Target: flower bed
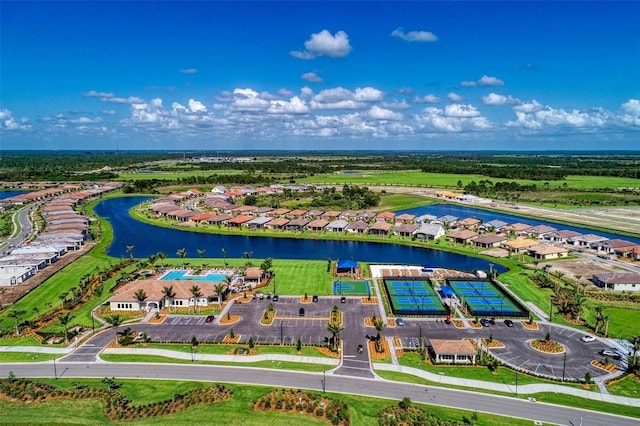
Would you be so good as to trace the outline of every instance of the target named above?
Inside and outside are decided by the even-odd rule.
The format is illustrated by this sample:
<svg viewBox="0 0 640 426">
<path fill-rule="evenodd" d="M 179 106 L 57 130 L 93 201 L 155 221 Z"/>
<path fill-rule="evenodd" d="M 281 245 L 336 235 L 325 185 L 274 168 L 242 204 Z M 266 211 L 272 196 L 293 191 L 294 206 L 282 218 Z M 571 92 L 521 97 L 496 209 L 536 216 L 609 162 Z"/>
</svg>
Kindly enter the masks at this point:
<svg viewBox="0 0 640 426">
<path fill-rule="evenodd" d="M 561 354 L 565 352 L 565 349 L 563 345 L 559 343 L 554 341 L 538 340 L 532 340 L 530 345 L 533 349 L 543 353 L 552 354 Z"/>
<path fill-rule="evenodd" d="M 468 326 L 474 329 L 480 329 L 484 328 L 482 324 L 480 322 L 468 321 L 467 322 Z"/>
<path fill-rule="evenodd" d="M 220 322 L 221 325 L 227 325 L 232 324 L 237 322 L 242 318 L 238 315 L 225 315 L 221 317 Z"/>
<path fill-rule="evenodd" d="M 370 327 L 374 327 L 373 321 L 372 317 L 366 317 L 365 316 L 364 321 L 365 326 Z"/>
<path fill-rule="evenodd" d="M 149 319 L 149 323 L 154 324 L 160 324 L 164 322 L 166 318 L 166 315 L 159 315 L 158 317 L 154 316 Z"/>
<path fill-rule="evenodd" d="M 393 337 L 393 344 L 396 349 L 395 348 L 396 355 L 397 357 L 401 357 L 404 355 L 404 351 L 402 343 L 400 338 L 398 337 Z"/>
<path fill-rule="evenodd" d="M 593 366 L 602 370 L 612 373 L 616 372 L 618 370 L 618 366 L 614 364 L 605 364 L 602 362 L 597 360 L 593 360 L 589 363 Z"/>
<path fill-rule="evenodd" d="M 331 312 L 329 322 L 332 324 L 337 325 L 341 325 L 343 321 L 342 313 L 339 311 L 335 311 L 337 312 Z"/>
<path fill-rule="evenodd" d="M 484 346 L 490 348 L 488 349 L 493 349 L 504 348 L 505 346 L 503 343 L 493 338 L 490 342 L 488 339 L 482 339 L 482 341 Z"/>
<path fill-rule="evenodd" d="M 270 326 L 273 322 L 276 316 L 276 310 L 271 311 L 267 310 L 262 316 L 260 322 L 261 325 Z"/>
<path fill-rule="evenodd" d="M 391 357 L 389 346 L 386 339 L 382 338 L 380 342 L 383 350 L 382 352 L 377 352 L 375 342 L 370 340 L 368 343 L 369 351 L 370 355 L 372 359 L 381 359 L 379 360 L 390 358 Z"/>
<path fill-rule="evenodd" d="M 316 418 L 333 425 L 345 426 L 350 424 L 350 416 L 348 406 L 339 400 L 331 399 L 315 394 L 299 390 L 285 389 L 278 389 L 263 396 L 253 403 L 252 408 L 258 411 L 273 411 L 289 413 L 296 413 Z"/>
<path fill-rule="evenodd" d="M 324 355 L 335 358 L 339 358 L 339 354 L 336 350 L 336 352 L 333 351 L 329 348 L 325 346 L 319 346 L 321 347 L 316 347 L 317 350 Z"/>
<path fill-rule="evenodd" d="M 230 335 L 226 334 L 223 340 L 224 345 L 225 344 L 238 344 L 238 341 L 239 343 L 241 337 L 239 334 L 235 334 L 234 337 L 230 337 Z"/>
<path fill-rule="evenodd" d="M 453 320 L 452 322 L 455 328 L 462 329 L 466 328 L 463 321 L 459 320 Z"/>
<path fill-rule="evenodd" d="M 99 311 L 99 316 L 103 318 L 113 315 L 120 315 L 121 317 L 125 317 L 129 319 L 142 318 L 146 315 L 146 311 L 135 310 L 127 311 L 120 310 L 112 311 L 109 307 L 105 307 L 95 312 L 98 313 Z"/>
<path fill-rule="evenodd" d="M 300 299 L 300 303 L 308 304 L 311 303 L 312 299 L 312 298 L 308 296 L 306 297 L 302 296 Z"/>
<path fill-rule="evenodd" d="M 527 322 L 529 321 L 524 321 L 521 323 L 524 328 L 530 330 L 539 330 L 539 328 L 538 323 L 535 322 L 531 323 Z"/>
<path fill-rule="evenodd" d="M 360 301 L 364 304 L 377 304 L 378 302 L 378 301 L 377 297 L 373 297 L 369 298 L 368 297 L 363 297 Z"/>
<path fill-rule="evenodd" d="M 388 320 L 388 322 L 387 326 L 391 328 L 392 328 L 396 327 L 397 323 L 396 325 L 396 320 L 392 318 Z"/>
</svg>

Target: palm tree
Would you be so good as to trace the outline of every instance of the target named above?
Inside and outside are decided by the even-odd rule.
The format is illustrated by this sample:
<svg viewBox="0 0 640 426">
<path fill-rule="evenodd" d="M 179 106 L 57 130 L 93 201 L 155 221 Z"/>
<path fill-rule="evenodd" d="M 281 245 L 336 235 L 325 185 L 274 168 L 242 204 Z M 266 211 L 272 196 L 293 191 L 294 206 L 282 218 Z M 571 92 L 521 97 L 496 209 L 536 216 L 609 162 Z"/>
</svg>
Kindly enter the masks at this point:
<svg viewBox="0 0 640 426">
<path fill-rule="evenodd" d="M 632 363 L 630 363 L 631 368 L 632 366 L 632 371 L 636 370 L 640 367 L 638 364 L 638 355 L 640 352 L 640 336 L 634 336 L 631 340 L 633 347 L 632 346 L 632 351 L 633 351 L 631 355 Z"/>
<path fill-rule="evenodd" d="M 158 258 L 160 261 L 164 261 L 165 258 L 166 260 L 167 254 L 164 252 L 161 251 L 156 254 Z"/>
<path fill-rule="evenodd" d="M 19 328 L 19 323 L 22 316 L 23 315 L 24 315 L 26 311 L 17 309 L 12 311 L 7 315 L 15 320 L 16 334 L 16 335 L 20 335 Z"/>
<path fill-rule="evenodd" d="M 245 251 L 247 252 L 243 252 L 243 257 L 247 259 L 246 265 L 247 267 L 252 266 L 252 263 L 250 259 L 252 258 L 253 254 L 253 252 L 251 251 Z"/>
<path fill-rule="evenodd" d="M 199 258 L 203 258 L 206 252 L 206 249 L 197 249 L 197 251 Z"/>
<path fill-rule="evenodd" d="M 133 255 L 135 247 L 134 245 L 129 245 L 127 246 L 126 247 L 126 251 L 129 255 L 132 260 L 134 256 Z"/>
<path fill-rule="evenodd" d="M 225 248 L 222 248 L 221 251 L 224 263 L 225 269 L 227 266 L 226 256 L 227 258 L 227 252 Z"/>
<path fill-rule="evenodd" d="M 222 304 L 222 303 L 224 299 L 224 295 L 225 285 L 221 282 L 217 283 L 216 283 L 214 287 L 218 296 L 218 301 L 221 308 Z"/>
<path fill-rule="evenodd" d="M 186 257 L 187 253 L 186 249 L 184 248 L 180 248 L 182 249 L 178 249 L 176 253 L 181 259 L 184 259 Z"/>
<path fill-rule="evenodd" d="M 382 331 L 386 328 L 386 326 L 382 318 L 378 317 L 376 317 L 372 319 L 372 321 L 374 326 L 377 331 L 377 334 L 375 338 L 376 351 L 381 352 L 382 352 L 381 340 L 382 336 L 381 335 Z"/>
<path fill-rule="evenodd" d="M 172 303 L 170 304 L 165 300 L 165 306 L 167 306 L 167 305 L 171 307 L 173 303 L 173 297 L 174 298 L 176 294 L 173 290 L 173 286 L 165 286 L 162 291 L 164 295 L 165 299 L 166 299 L 171 300 Z"/>
<path fill-rule="evenodd" d="M 135 296 L 138 302 L 139 302 L 140 310 L 142 310 L 142 304 L 147 297 L 145 290 L 141 288 L 136 291 Z"/>
<path fill-rule="evenodd" d="M 69 344 L 68 337 L 68 325 L 71 319 L 71 313 L 69 312 L 64 312 L 66 313 L 62 314 L 58 317 L 58 321 L 62 326 L 64 331 L 65 343 L 65 344 Z"/>
<path fill-rule="evenodd" d="M 194 299 L 194 312 L 198 313 L 197 312 L 197 298 L 201 297 L 202 295 L 201 289 L 199 286 L 195 285 L 190 288 L 190 290 Z"/>
<path fill-rule="evenodd" d="M 266 276 L 270 276 L 272 273 L 273 264 L 273 260 L 271 257 L 267 257 L 262 263 L 260 267 L 264 272 Z"/>
<path fill-rule="evenodd" d="M 327 331 L 332 334 L 332 350 L 336 352 L 336 348 L 337 340 L 339 337 L 339 333 L 344 330 L 344 327 L 343 327 L 338 324 L 332 324 L 330 321 L 327 327 Z"/>
<path fill-rule="evenodd" d="M 117 314 L 106 317 L 105 319 L 108 323 L 115 327 L 115 332 L 116 344 L 118 341 L 118 326 L 122 324 L 124 320 L 124 319 L 121 315 Z"/>
<path fill-rule="evenodd" d="M 158 257 L 158 256 L 153 254 L 148 256 L 148 261 L 151 266 L 153 266 L 156 261 L 157 261 Z"/>
</svg>

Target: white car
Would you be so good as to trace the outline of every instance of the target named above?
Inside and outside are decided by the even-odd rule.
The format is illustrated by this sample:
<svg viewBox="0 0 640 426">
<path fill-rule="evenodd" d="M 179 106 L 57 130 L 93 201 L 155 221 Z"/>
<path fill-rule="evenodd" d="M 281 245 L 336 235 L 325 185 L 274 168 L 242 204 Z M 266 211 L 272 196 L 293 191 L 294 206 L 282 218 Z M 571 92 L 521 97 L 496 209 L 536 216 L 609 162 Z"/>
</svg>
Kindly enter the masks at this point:
<svg viewBox="0 0 640 426">
<path fill-rule="evenodd" d="M 585 335 L 581 337 L 581 341 L 586 342 L 586 343 L 595 341 L 595 337 L 590 335 Z"/>
</svg>

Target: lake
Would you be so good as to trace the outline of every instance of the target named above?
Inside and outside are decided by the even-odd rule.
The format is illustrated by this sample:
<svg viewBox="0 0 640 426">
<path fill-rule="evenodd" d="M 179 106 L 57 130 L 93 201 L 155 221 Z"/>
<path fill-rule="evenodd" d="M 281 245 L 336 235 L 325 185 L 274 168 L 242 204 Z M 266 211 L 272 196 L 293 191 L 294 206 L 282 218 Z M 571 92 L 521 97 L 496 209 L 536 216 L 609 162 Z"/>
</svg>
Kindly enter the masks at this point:
<svg viewBox="0 0 640 426">
<path fill-rule="evenodd" d="M 29 192 L 27 191 L 0 191 L 0 200 L 12 197 L 23 194 Z"/>
<path fill-rule="evenodd" d="M 127 257 L 126 247 L 134 245 L 133 256 L 140 258 L 147 257 L 161 251 L 174 258 L 178 257 L 177 251 L 184 248 L 188 257 L 198 257 L 197 250 L 206 250 L 205 257 L 221 258 L 223 247 L 229 258 L 241 258 L 245 252 L 252 252 L 253 258 L 303 259 L 307 260 L 348 259 L 378 263 L 425 265 L 469 271 L 488 270 L 490 262 L 480 259 L 438 250 L 370 242 L 318 240 L 209 234 L 171 229 L 154 226 L 137 221 L 128 214 L 128 210 L 133 206 L 149 199 L 148 197 L 124 197 L 104 200 L 97 204 L 95 210 L 97 214 L 109 220 L 114 230 L 114 238 L 106 253 L 115 257 Z M 507 270 L 501 266 L 495 264 L 494 269 L 501 273 Z"/>
</svg>

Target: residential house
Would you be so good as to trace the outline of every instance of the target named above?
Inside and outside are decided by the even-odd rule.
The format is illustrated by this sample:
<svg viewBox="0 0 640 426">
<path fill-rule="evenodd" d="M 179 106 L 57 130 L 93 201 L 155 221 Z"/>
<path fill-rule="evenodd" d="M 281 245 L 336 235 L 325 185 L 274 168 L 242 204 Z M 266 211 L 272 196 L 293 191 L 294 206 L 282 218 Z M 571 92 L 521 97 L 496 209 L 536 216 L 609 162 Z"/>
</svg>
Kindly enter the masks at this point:
<svg viewBox="0 0 640 426">
<path fill-rule="evenodd" d="M 560 258 L 568 256 L 569 252 L 568 250 L 562 247 L 554 246 L 546 244 L 537 244 L 539 245 L 532 246 L 528 248 L 528 252 L 534 259 L 543 260 L 547 260 Z"/>
<path fill-rule="evenodd" d="M 354 233 L 362 234 L 366 232 L 368 228 L 368 224 L 366 222 L 360 221 L 356 221 L 349 223 L 346 228 L 345 228 L 347 232 Z"/>
<path fill-rule="evenodd" d="M 329 223 L 326 227 L 326 229 L 332 232 L 344 232 L 347 226 L 348 226 L 348 222 L 345 220 L 340 220 L 335 220 Z"/>
<path fill-rule="evenodd" d="M 428 240 L 434 240 L 441 237 L 445 235 L 445 230 L 443 226 L 439 224 L 435 223 L 422 223 L 414 233 L 415 237 L 419 239 Z M 413 226 L 418 226 L 417 224 Z"/>
<path fill-rule="evenodd" d="M 312 221 L 307 224 L 306 229 L 313 231 L 321 231 L 325 229 L 329 223 L 329 221 L 322 219 L 317 219 Z"/>
<path fill-rule="evenodd" d="M 382 221 L 377 221 L 373 223 L 369 229 L 369 234 L 376 235 L 388 235 L 391 230 L 394 226 L 390 223 L 389 223 Z"/>
<path fill-rule="evenodd" d="M 529 248 L 539 244 L 539 242 L 535 240 L 529 239 L 516 239 L 516 240 L 501 242 L 501 246 L 506 249 L 511 253 L 520 253 L 528 251 Z"/>
<path fill-rule="evenodd" d="M 547 225 L 536 225 L 529 229 L 528 233 L 531 238 L 536 238 L 541 239 L 545 238 L 546 235 L 556 231 L 558 229 Z"/>
<path fill-rule="evenodd" d="M 273 219 L 265 225 L 266 228 L 273 229 L 283 229 L 285 225 L 290 221 L 284 217 L 280 217 L 278 218 Z"/>
<path fill-rule="evenodd" d="M 598 286 L 606 290 L 623 291 L 640 291 L 640 274 L 634 273 L 606 272 L 608 273 L 594 274 L 592 280 Z"/>
<path fill-rule="evenodd" d="M 413 223 L 416 217 L 416 215 L 406 213 L 404 214 L 398 215 L 395 217 L 396 223 L 404 224 L 408 224 Z"/>
<path fill-rule="evenodd" d="M 447 235 L 447 239 L 455 243 L 468 244 L 472 242 L 472 240 L 478 236 L 478 233 L 467 229 L 462 230 L 458 231 L 451 234 Z"/>
<path fill-rule="evenodd" d="M 495 219 L 481 225 L 480 228 L 485 230 L 489 232 L 499 232 L 503 230 L 508 224 L 509 223 L 496 219 Z"/>
<path fill-rule="evenodd" d="M 376 220 L 378 221 L 393 222 L 395 221 L 395 213 L 393 212 L 381 212 L 376 216 Z"/>
<path fill-rule="evenodd" d="M 298 217 L 298 218 L 289 222 L 285 225 L 285 229 L 292 231 L 299 231 L 303 230 L 306 225 L 310 222 L 309 220 L 303 217 Z"/>
<path fill-rule="evenodd" d="M 499 247 L 503 242 L 507 240 L 506 237 L 499 235 L 486 235 L 482 236 L 479 236 L 473 240 L 473 244 L 478 247 L 484 248 L 488 248 Z"/>
<path fill-rule="evenodd" d="M 262 216 L 258 216 L 251 220 L 246 222 L 246 225 L 249 229 L 254 230 L 263 228 L 266 224 L 272 220 L 270 217 Z"/>
<path fill-rule="evenodd" d="M 580 236 L 581 234 L 577 232 L 569 230 L 560 230 L 556 231 L 550 232 L 544 235 L 544 238 L 549 241 L 559 243 L 564 243 L 573 238 Z"/>
<path fill-rule="evenodd" d="M 437 217 L 437 216 L 429 214 L 424 214 L 419 216 L 415 219 L 415 223 L 418 224 L 429 223 L 438 218 Z"/>
<path fill-rule="evenodd" d="M 420 227 L 420 225 L 412 224 L 403 224 L 396 226 L 394 229 L 394 234 L 400 236 L 405 237 L 409 237 L 413 236 Z"/>
<path fill-rule="evenodd" d="M 227 226 L 230 227 L 237 227 L 237 228 L 241 227 L 246 223 L 254 219 L 250 216 L 246 216 L 240 215 L 239 216 L 235 216 L 226 221 Z"/>
</svg>

